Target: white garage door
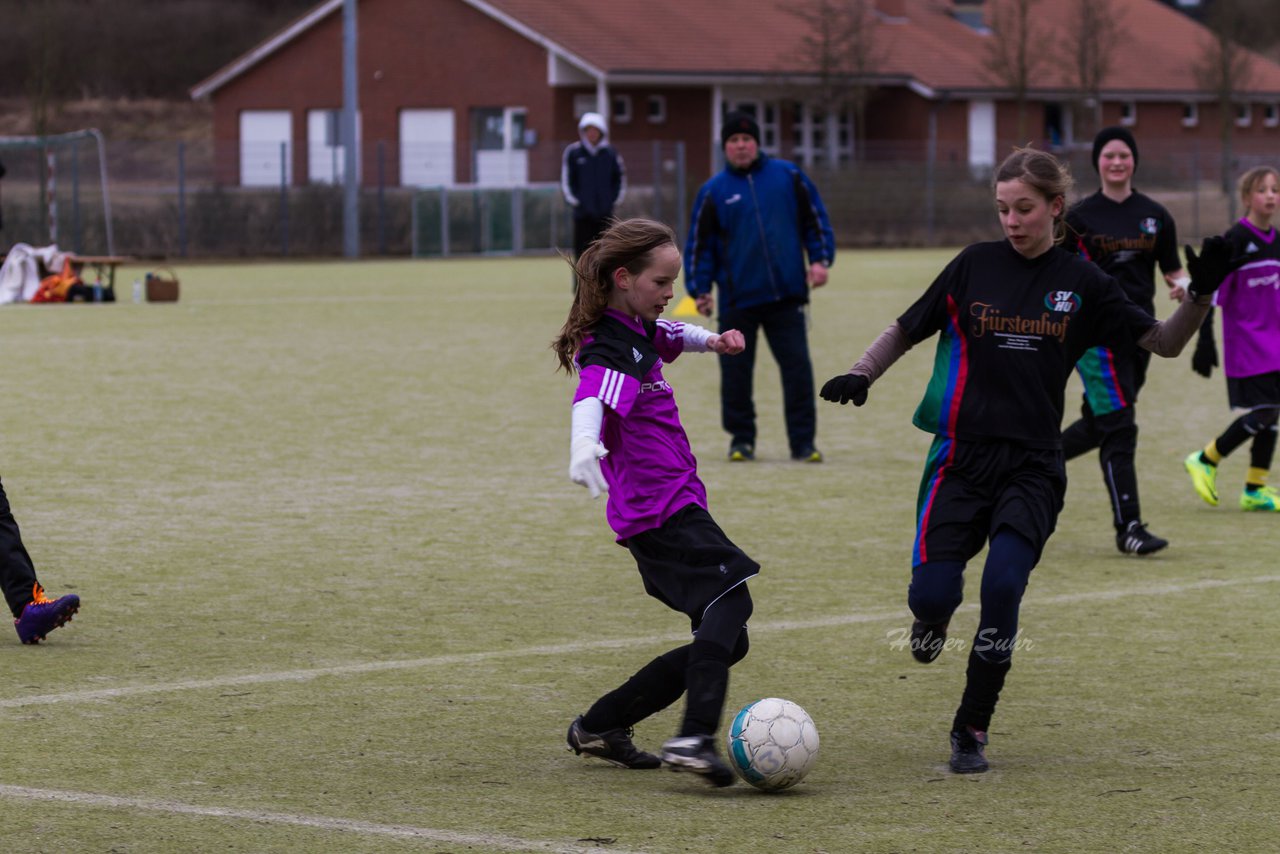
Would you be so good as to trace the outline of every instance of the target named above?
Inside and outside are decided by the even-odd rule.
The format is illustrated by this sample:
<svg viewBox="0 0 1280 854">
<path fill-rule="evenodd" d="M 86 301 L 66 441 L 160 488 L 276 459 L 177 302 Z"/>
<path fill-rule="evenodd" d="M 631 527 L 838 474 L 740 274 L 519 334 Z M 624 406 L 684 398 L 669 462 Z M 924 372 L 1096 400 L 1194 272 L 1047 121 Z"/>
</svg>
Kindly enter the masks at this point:
<svg viewBox="0 0 1280 854">
<path fill-rule="evenodd" d="M 289 110 L 257 111 L 251 110 L 240 113 L 240 183 L 244 186 L 280 186 L 282 179 L 282 164 L 285 183 L 292 183 L 292 126 Z"/>
<path fill-rule="evenodd" d="M 969 163 L 971 171 L 975 176 L 984 176 L 989 173 L 995 165 L 996 151 L 996 114 L 994 101 L 972 101 L 969 105 L 969 125 L 968 129 L 969 145 Z"/>
<path fill-rule="evenodd" d="M 336 184 L 343 182 L 345 175 L 345 148 L 342 142 L 342 110 L 309 110 L 307 115 L 308 151 L 308 180 L 312 183 Z M 357 176 L 359 180 L 361 119 L 359 110 L 356 114 Z"/>
<path fill-rule="evenodd" d="M 399 118 L 400 168 L 401 184 L 405 186 L 452 186 L 455 182 L 454 147 L 455 135 L 455 120 L 453 110 L 445 109 L 402 109 Z"/>
</svg>

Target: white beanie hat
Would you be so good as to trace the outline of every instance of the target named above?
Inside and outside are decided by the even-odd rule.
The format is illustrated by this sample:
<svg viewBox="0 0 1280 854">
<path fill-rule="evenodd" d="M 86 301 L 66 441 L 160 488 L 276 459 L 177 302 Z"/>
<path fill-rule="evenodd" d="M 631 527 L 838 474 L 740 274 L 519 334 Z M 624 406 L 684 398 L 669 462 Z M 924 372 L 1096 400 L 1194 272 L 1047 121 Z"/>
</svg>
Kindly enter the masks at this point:
<svg viewBox="0 0 1280 854">
<path fill-rule="evenodd" d="M 599 113 L 593 112 L 587 112 L 582 115 L 578 127 L 579 131 L 583 132 L 589 127 L 595 127 L 603 134 L 608 134 L 607 126 L 604 118 Z"/>
</svg>

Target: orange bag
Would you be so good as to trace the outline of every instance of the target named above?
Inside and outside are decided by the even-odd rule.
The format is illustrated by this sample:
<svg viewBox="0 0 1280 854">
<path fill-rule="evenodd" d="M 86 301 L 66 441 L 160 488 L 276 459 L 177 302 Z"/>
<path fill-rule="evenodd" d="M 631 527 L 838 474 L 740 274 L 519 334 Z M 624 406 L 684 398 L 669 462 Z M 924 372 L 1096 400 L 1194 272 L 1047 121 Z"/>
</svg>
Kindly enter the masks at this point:
<svg viewBox="0 0 1280 854">
<path fill-rule="evenodd" d="M 39 303 L 66 302 L 68 293 L 72 285 L 83 284 L 81 279 L 74 271 L 69 259 L 64 261 L 63 270 L 59 273 L 48 276 L 41 280 L 40 286 L 32 297 L 31 303 Z"/>
</svg>

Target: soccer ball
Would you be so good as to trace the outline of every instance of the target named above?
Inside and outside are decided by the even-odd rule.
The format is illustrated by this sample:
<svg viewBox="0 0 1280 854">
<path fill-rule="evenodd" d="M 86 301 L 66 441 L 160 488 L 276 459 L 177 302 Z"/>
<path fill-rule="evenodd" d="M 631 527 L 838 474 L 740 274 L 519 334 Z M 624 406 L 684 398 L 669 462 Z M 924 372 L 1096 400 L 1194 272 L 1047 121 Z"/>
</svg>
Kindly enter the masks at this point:
<svg viewBox="0 0 1280 854">
<path fill-rule="evenodd" d="M 812 718 L 796 703 L 781 698 L 766 698 L 746 705 L 734 718 L 727 737 L 727 750 L 731 767 L 746 782 L 764 791 L 777 791 L 791 787 L 802 780 L 815 764 L 819 748 L 819 737 Z"/>
</svg>

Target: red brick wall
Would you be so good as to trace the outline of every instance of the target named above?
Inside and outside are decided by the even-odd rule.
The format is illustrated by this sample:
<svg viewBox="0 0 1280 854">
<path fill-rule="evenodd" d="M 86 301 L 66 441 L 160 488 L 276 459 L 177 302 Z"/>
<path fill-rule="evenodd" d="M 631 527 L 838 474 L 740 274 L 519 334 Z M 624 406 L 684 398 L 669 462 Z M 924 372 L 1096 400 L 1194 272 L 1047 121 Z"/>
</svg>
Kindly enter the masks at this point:
<svg viewBox="0 0 1280 854">
<path fill-rule="evenodd" d="M 536 131 L 539 140 L 529 162 L 540 162 L 536 149 L 558 136 L 551 124 L 553 95 L 547 84 L 546 51 L 506 27 L 457 0 L 364 0 L 359 7 L 358 74 L 363 147 L 362 175 L 367 184 L 377 180 L 376 142 L 397 143 L 400 108 L 452 108 L 455 113 L 455 162 L 458 181 L 472 181 L 470 107 L 523 107 L 527 109 L 527 128 Z M 289 109 L 294 119 L 293 182 L 306 184 L 306 112 L 311 109 L 337 109 L 342 103 L 341 11 L 333 14 L 213 94 L 214 134 L 219 151 L 218 180 L 236 184 L 239 175 L 238 152 L 239 113 L 247 109 Z M 398 160 L 392 148 L 386 159 L 388 184 L 398 184 Z M 531 174 L 531 180 L 552 180 L 554 176 Z"/>
</svg>

